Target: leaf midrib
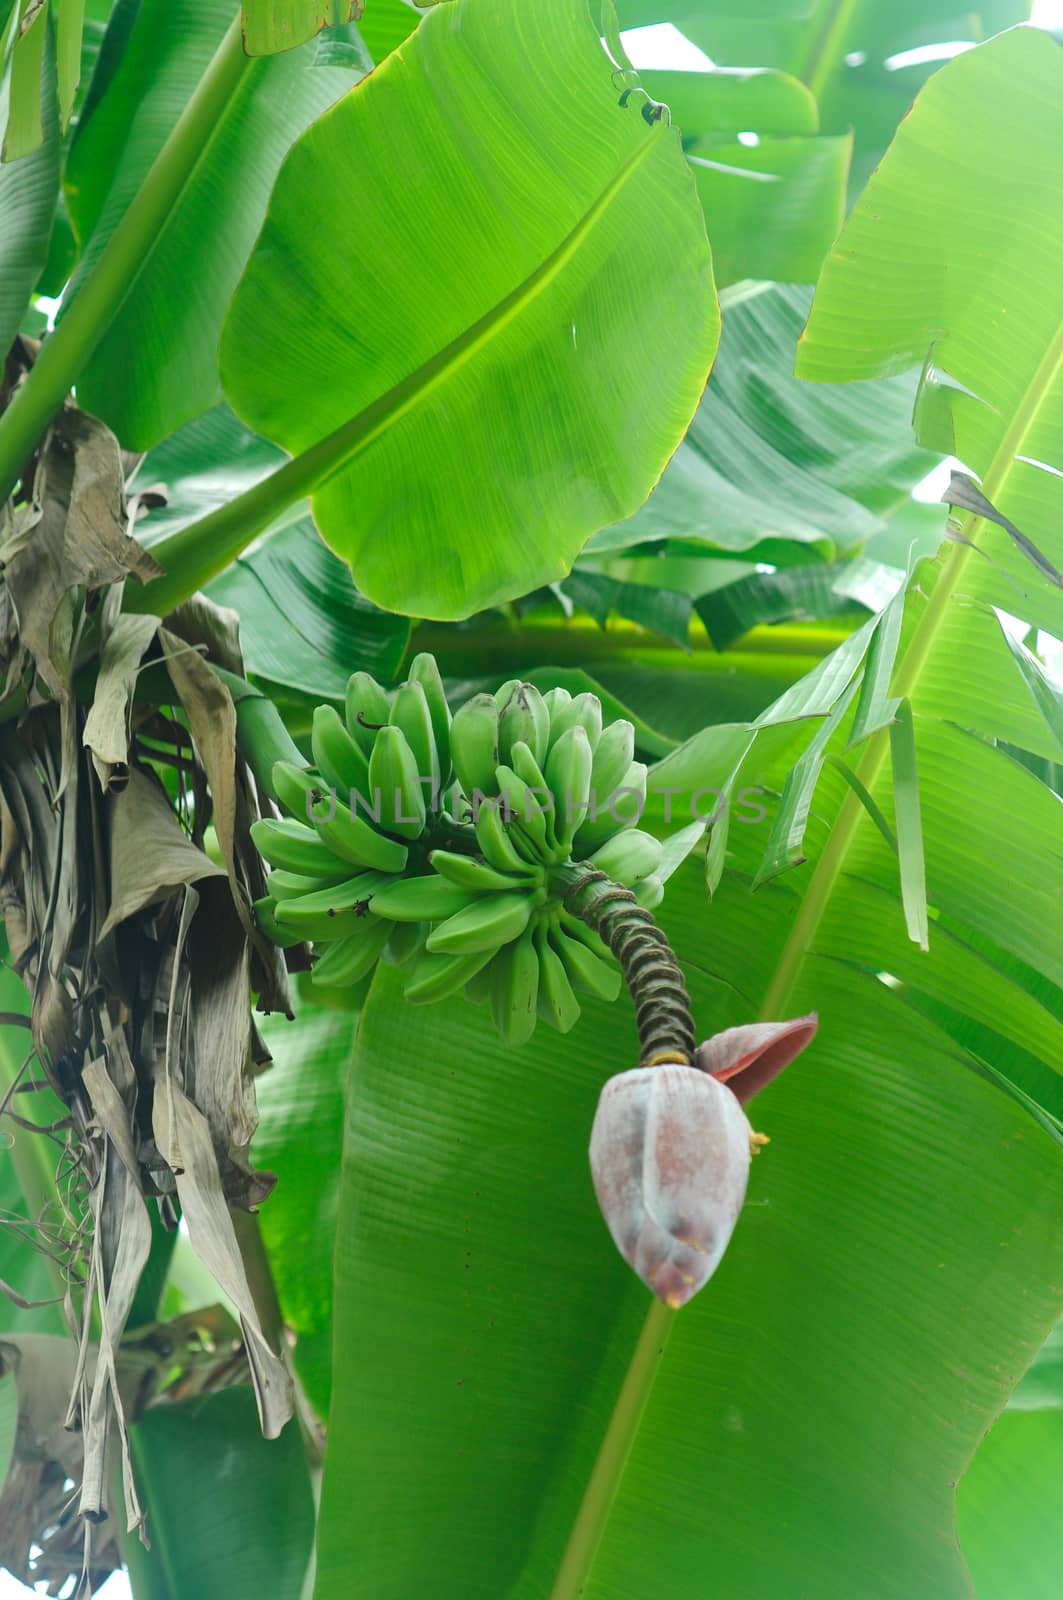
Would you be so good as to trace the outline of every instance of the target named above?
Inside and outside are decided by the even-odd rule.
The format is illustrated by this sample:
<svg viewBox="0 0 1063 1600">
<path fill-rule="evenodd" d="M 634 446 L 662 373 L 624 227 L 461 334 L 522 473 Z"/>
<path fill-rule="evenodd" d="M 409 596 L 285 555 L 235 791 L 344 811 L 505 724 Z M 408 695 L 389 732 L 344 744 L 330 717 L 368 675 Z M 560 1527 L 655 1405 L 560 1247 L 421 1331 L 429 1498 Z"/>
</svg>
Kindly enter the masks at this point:
<svg viewBox="0 0 1063 1600">
<path fill-rule="evenodd" d="M 676 1317 L 656 1300 L 649 1310 L 588 1480 L 549 1600 L 575 1600 L 584 1595 Z M 856 792 L 850 787 L 842 801 L 834 828 L 809 880 L 808 887 L 764 997 L 759 1020 L 782 1017 L 866 811 Z M 912 696 L 971 554 L 977 551 L 976 534 L 982 518 L 968 513 L 963 530 L 970 543 L 952 543 L 937 584 L 900 663 L 893 692 L 903 699 Z M 1063 320 L 1025 392 L 983 478 L 983 493 L 995 503 L 1006 485 L 1023 442 L 1063 367 Z M 887 727 L 871 737 L 856 776 L 870 792 L 881 772 L 890 743 Z"/>
</svg>

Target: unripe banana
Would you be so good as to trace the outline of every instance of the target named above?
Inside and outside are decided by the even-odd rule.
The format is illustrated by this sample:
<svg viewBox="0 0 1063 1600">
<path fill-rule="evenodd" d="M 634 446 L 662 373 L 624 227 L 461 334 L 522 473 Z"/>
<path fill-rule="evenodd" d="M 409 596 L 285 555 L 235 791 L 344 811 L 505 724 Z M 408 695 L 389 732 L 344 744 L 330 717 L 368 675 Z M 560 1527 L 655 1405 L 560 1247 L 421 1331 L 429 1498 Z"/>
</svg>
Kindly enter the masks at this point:
<svg viewBox="0 0 1063 1600">
<path fill-rule="evenodd" d="M 470 955 L 436 954 L 426 951 L 417 960 L 404 988 L 405 999 L 414 1004 L 426 1004 L 441 1000 L 455 993 L 476 975 L 492 958 L 493 951 L 479 952 Z"/>
<path fill-rule="evenodd" d="M 433 953 L 461 954 L 465 955 L 493 950 L 519 936 L 527 925 L 538 900 L 542 899 L 542 891 L 529 893 L 512 893 L 481 897 L 433 929 L 426 942 L 427 950 Z"/>
<path fill-rule="evenodd" d="M 331 880 L 299 874 L 281 869 L 271 871 L 268 880 L 268 893 L 275 901 L 279 902 L 296 897 L 314 893 L 319 890 L 332 888 Z"/>
<path fill-rule="evenodd" d="M 506 1043 L 515 1047 L 524 1044 L 534 1031 L 539 978 L 539 961 L 531 930 L 527 928 L 520 938 L 512 941 L 499 951 L 488 969 L 491 975 L 490 994 L 492 1013 L 497 1030 Z"/>
<path fill-rule="evenodd" d="M 428 859 L 433 870 L 450 883 L 477 892 L 485 893 L 526 888 L 528 877 L 521 881 L 521 876 L 530 872 L 527 866 L 521 861 L 521 875 L 498 870 L 475 857 L 443 850 L 433 850 Z M 541 880 L 543 871 L 539 869 L 537 876 Z"/>
<path fill-rule="evenodd" d="M 472 800 L 476 791 L 488 795 L 496 794 L 495 771 L 499 761 L 498 746 L 499 723 L 498 708 L 492 695 L 482 694 L 474 697 L 456 712 L 451 728 L 451 756 L 458 778 L 467 797 Z"/>
<path fill-rule="evenodd" d="M 623 981 L 621 972 L 615 962 L 606 962 L 591 952 L 583 942 L 570 936 L 560 925 L 550 929 L 549 940 L 560 957 L 574 989 L 611 1002 L 617 998 Z"/>
<path fill-rule="evenodd" d="M 286 805 L 295 808 L 301 803 L 309 808 L 309 818 L 321 841 L 333 855 L 353 865 L 386 873 L 401 872 L 405 867 L 408 853 L 405 846 L 376 832 L 361 817 L 352 817 L 336 796 L 324 792 L 318 779 L 287 762 L 277 762 L 273 769 L 274 788 Z"/>
<path fill-rule="evenodd" d="M 430 874 L 417 877 L 393 880 L 380 886 L 372 900 L 371 909 L 373 913 L 400 922 L 438 921 L 452 916 L 479 899 L 478 891 L 452 884 L 441 877 Z"/>
<path fill-rule="evenodd" d="M 325 779 L 346 802 L 352 791 L 364 797 L 368 794 L 369 768 L 365 753 L 348 732 L 343 721 L 332 706 L 325 704 L 316 707 L 313 718 L 311 744 L 315 764 Z"/>
<path fill-rule="evenodd" d="M 314 810 L 329 797 L 329 786 L 319 774 L 286 761 L 279 761 L 273 764 L 272 773 L 273 789 L 283 806 L 300 822 L 314 823 Z"/>
<path fill-rule="evenodd" d="M 389 722 L 390 702 L 388 695 L 369 673 L 360 671 L 353 673 L 347 683 L 345 701 L 345 712 L 348 731 L 368 759 L 378 729 Z"/>
<path fill-rule="evenodd" d="M 418 838 L 424 828 L 426 817 L 425 791 L 419 781 L 418 763 L 402 730 L 396 726 L 389 726 L 378 731 L 369 762 L 369 785 L 374 809 L 379 807 L 381 828 L 409 839 Z M 418 691 L 424 704 L 423 692 Z"/>
<path fill-rule="evenodd" d="M 545 692 L 543 698 L 550 721 L 551 738 L 555 719 L 559 719 L 564 709 L 571 703 L 572 697 L 569 691 L 560 687 L 555 687 Z"/>
<path fill-rule="evenodd" d="M 294 933 L 289 929 L 280 927 L 275 915 L 277 902 L 270 896 L 265 896 L 253 901 L 253 910 L 256 924 L 271 942 L 281 948 L 287 948 L 305 942 L 306 934 Z"/>
<path fill-rule="evenodd" d="M 618 719 L 607 726 L 603 731 L 593 755 L 592 778 L 592 794 L 597 805 L 604 805 L 613 792 L 622 782 L 632 763 L 635 743 L 635 731 L 631 722 L 625 719 Z"/>
<path fill-rule="evenodd" d="M 501 715 L 514 692 L 520 688 L 521 680 L 516 678 L 505 681 L 495 692 L 493 697 Z"/>
<path fill-rule="evenodd" d="M 664 881 L 658 876 L 651 874 L 634 885 L 633 892 L 638 903 L 646 909 L 650 911 L 660 904 L 664 897 L 665 891 Z"/>
<path fill-rule="evenodd" d="M 543 796 L 532 792 L 527 784 L 508 766 L 500 763 L 496 770 L 496 784 L 507 814 L 507 827 L 517 851 L 529 861 L 548 862 L 554 858 L 556 851 L 548 834 L 546 815 L 543 810 Z"/>
<path fill-rule="evenodd" d="M 527 745 L 537 765 L 542 768 L 548 750 L 550 725 L 549 716 L 541 695 L 534 685 L 521 682 L 512 692 L 501 713 L 499 748 L 501 761 L 513 765 L 512 754 L 515 745 L 519 742 Z"/>
<path fill-rule="evenodd" d="M 547 846 L 556 855 L 563 854 L 558 849 L 554 798 L 544 773 L 527 745 L 519 740 L 512 748 L 510 763 L 512 769 L 528 789 L 530 804 L 537 804 L 542 811 L 545 823 Z"/>
<path fill-rule="evenodd" d="M 615 960 L 608 946 L 595 929 L 591 927 L 578 917 L 561 907 L 558 914 L 559 924 L 570 937 L 579 941 L 593 954 L 606 964 L 612 964 Z"/>
<path fill-rule="evenodd" d="M 409 967 L 422 951 L 428 928 L 427 924 L 419 922 L 397 923 L 393 925 L 383 952 L 383 958 L 397 968 Z"/>
<path fill-rule="evenodd" d="M 645 809 L 647 786 L 647 766 L 640 762 L 632 762 L 620 783 L 608 796 L 597 792 L 595 797 L 596 815 L 587 819 L 578 830 L 573 843 L 572 855 L 576 860 L 585 859 L 621 829 L 637 825 Z"/>
<path fill-rule="evenodd" d="M 602 732 L 602 709 L 600 701 L 596 695 L 586 692 L 569 699 L 568 704 L 559 704 L 556 710 L 551 711 L 551 747 L 569 727 L 582 726 L 586 732 L 593 752 L 596 748 Z"/>
<path fill-rule="evenodd" d="M 575 835 L 585 818 L 590 799 L 593 755 L 586 731 L 582 725 L 576 724 L 566 730 L 552 745 L 546 763 L 547 780 L 554 799 L 554 833 L 565 854 L 569 853 Z"/>
<path fill-rule="evenodd" d="M 357 982 L 370 972 L 378 960 L 391 931 L 391 925 L 384 919 L 366 917 L 359 920 L 354 929 L 346 936 L 329 945 L 312 968 L 314 982 L 323 986 L 343 986 Z"/>
<path fill-rule="evenodd" d="M 590 863 L 624 886 L 630 886 L 653 874 L 660 865 L 662 854 L 662 843 L 653 836 L 639 829 L 629 828 L 619 832 L 590 857 Z"/>
<path fill-rule="evenodd" d="M 431 718 L 440 770 L 440 788 L 445 789 L 449 783 L 452 769 L 450 751 L 450 730 L 452 718 L 444 686 L 435 657 L 426 652 L 416 656 L 409 666 L 408 678 L 411 683 L 419 683 L 424 692 Z"/>
<path fill-rule="evenodd" d="M 344 918 L 334 922 L 331 931 L 315 937 L 339 938 L 350 931 L 346 924 L 359 907 L 366 907 L 377 891 L 389 881 L 380 873 L 364 872 L 341 884 L 278 900 L 276 916 L 282 926 L 300 927 L 319 924 L 322 918 Z"/>
<path fill-rule="evenodd" d="M 566 1033 L 574 1026 L 580 1015 L 580 1006 L 561 960 L 551 945 L 544 928 L 539 928 L 536 938 L 539 961 L 539 981 L 537 999 L 537 1012 L 542 1019 L 562 1033 Z"/>
<path fill-rule="evenodd" d="M 263 819 L 251 824 L 250 833 L 258 851 L 271 866 L 308 877 L 315 877 L 338 883 L 350 876 L 348 867 L 330 852 L 311 827 L 291 819 L 279 819 Z"/>
<path fill-rule="evenodd" d="M 432 718 L 425 691 L 418 682 L 406 682 L 396 691 L 390 714 L 391 725 L 401 730 L 413 755 L 421 791 L 427 806 L 434 808 L 440 804 L 441 773 Z"/>
<path fill-rule="evenodd" d="M 475 832 L 480 849 L 488 863 L 502 873 L 533 876 L 537 869 L 518 852 L 505 823 L 500 802 L 484 802 L 479 805 L 475 822 Z"/>
<path fill-rule="evenodd" d="M 494 964 L 504 952 L 500 951 L 486 965 L 481 967 L 464 985 L 464 995 L 467 1001 L 473 1004 L 481 1004 L 489 1002 L 491 997 L 492 975 Z"/>
</svg>

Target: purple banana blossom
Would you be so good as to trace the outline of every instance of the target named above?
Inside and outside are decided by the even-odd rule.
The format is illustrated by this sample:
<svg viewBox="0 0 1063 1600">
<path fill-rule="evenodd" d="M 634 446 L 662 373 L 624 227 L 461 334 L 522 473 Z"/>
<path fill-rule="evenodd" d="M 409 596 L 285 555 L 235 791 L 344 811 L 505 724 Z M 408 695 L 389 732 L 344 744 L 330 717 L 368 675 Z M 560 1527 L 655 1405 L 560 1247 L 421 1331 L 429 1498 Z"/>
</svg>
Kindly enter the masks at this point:
<svg viewBox="0 0 1063 1600">
<path fill-rule="evenodd" d="M 705 1041 L 695 1053 L 695 1066 L 672 1063 L 641 1067 L 613 1076 L 602 1090 L 591 1134 L 590 1161 L 596 1194 L 608 1228 L 620 1252 L 657 1297 L 673 1309 L 684 1305 L 711 1277 L 727 1247 L 745 1197 L 751 1155 L 764 1138 L 754 1134 L 742 1107 L 804 1049 L 816 1033 L 818 1019 L 814 1013 L 797 1019 L 731 1028 Z"/>
</svg>

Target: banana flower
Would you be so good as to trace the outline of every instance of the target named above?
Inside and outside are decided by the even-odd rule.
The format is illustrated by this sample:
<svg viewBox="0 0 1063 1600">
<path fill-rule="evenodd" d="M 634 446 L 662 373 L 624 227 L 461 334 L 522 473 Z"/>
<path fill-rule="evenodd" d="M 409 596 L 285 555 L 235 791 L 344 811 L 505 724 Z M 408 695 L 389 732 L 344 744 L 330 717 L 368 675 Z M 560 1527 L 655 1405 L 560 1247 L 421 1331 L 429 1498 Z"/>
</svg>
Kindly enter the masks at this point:
<svg viewBox="0 0 1063 1600">
<path fill-rule="evenodd" d="M 727 1247 L 745 1197 L 751 1155 L 765 1139 L 753 1131 L 742 1107 L 810 1043 L 818 1026 L 814 1013 L 789 1021 L 761 1023 L 728 1029 L 699 1045 L 693 1066 L 674 1062 L 644 1066 L 613 1076 L 602 1090 L 591 1134 L 590 1161 L 595 1190 L 606 1223 L 619 1251 L 656 1296 L 673 1309 L 684 1305 L 710 1279 Z"/>
</svg>

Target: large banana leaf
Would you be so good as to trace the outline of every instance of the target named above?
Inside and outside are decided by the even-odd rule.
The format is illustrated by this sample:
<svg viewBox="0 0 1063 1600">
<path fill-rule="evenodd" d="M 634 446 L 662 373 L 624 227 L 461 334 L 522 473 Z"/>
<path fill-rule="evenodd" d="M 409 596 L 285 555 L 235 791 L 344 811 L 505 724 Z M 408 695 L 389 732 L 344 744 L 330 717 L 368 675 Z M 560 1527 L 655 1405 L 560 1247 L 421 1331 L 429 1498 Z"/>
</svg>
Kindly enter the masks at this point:
<svg viewBox="0 0 1063 1600">
<path fill-rule="evenodd" d="M 926 443 L 953 452 L 981 477 L 984 494 L 1058 566 L 1063 565 L 1063 365 L 1063 311 L 1058 293 L 1063 247 L 1063 50 L 1053 36 L 1022 27 L 954 60 L 928 83 L 828 260 L 798 358 L 799 375 L 819 380 L 862 379 L 927 364 L 918 416 Z M 1063 588 L 1037 580 L 1037 569 L 1003 530 L 966 513 L 960 530 L 965 538 L 976 532 L 982 559 L 964 545 L 954 551 L 947 568 L 948 590 L 989 602 L 1063 636 Z"/>
<path fill-rule="evenodd" d="M 653 494 L 633 517 L 594 536 L 586 553 L 602 554 L 649 540 L 681 537 L 705 542 L 711 549 L 783 565 L 849 552 L 884 528 L 886 520 L 933 465 L 935 457 L 913 444 L 908 425 L 915 393 L 914 379 L 899 375 L 859 386 L 815 387 L 796 381 L 792 374 L 793 353 L 810 305 L 810 293 L 804 288 L 764 285 L 753 291 L 726 292 L 720 355 L 692 426 Z"/>
<path fill-rule="evenodd" d="M 262 222 L 274 178 L 293 139 L 357 80 L 359 71 L 319 64 L 314 45 L 247 63 L 192 177 L 128 290 L 117 316 L 78 379 L 79 403 L 108 422 L 128 448 L 147 448 L 221 399 L 217 368 L 218 335 L 234 289 Z M 213 0 L 143 0 L 130 35 L 126 15 L 117 11 L 110 26 L 123 36 L 107 56 L 108 84 L 82 118 L 67 166 L 66 188 L 72 223 L 85 248 L 64 304 L 76 298 L 209 63 L 233 17 Z"/>
<path fill-rule="evenodd" d="M 6 353 L 21 323 L 27 301 L 47 260 L 59 185 L 60 137 L 53 75 L 45 74 L 42 87 L 42 141 L 36 149 L 17 160 L 0 162 L 0 352 Z M 6 125 L 11 86 L 11 66 L 0 57 L 0 128 Z"/>
<path fill-rule="evenodd" d="M 256 429 L 304 456 L 317 525 L 371 598 L 393 609 L 433 617 L 457 617 L 563 576 L 588 534 L 640 505 L 691 418 L 715 349 L 718 322 L 705 229 L 677 134 L 621 94 L 584 0 L 456 0 L 429 13 L 411 40 L 297 143 L 278 178 L 266 224 L 232 306 L 220 349 L 223 380 L 232 405 Z"/>
</svg>

